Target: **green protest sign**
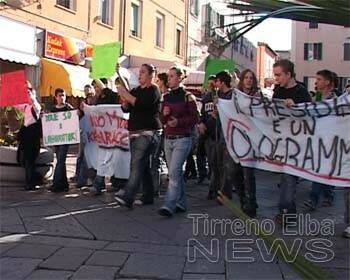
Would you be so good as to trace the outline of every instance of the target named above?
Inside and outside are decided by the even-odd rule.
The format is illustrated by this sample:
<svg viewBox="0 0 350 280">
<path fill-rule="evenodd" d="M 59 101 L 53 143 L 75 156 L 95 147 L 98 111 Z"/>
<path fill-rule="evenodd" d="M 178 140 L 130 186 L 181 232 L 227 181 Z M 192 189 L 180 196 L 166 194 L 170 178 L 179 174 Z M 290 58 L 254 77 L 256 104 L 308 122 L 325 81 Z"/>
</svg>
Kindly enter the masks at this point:
<svg viewBox="0 0 350 280">
<path fill-rule="evenodd" d="M 44 146 L 50 146 L 68 144 L 75 144 L 80 142 L 79 118 L 78 117 L 77 110 L 69 111 L 53 113 L 48 113 L 43 115 L 42 122 L 43 138 Z"/>
<path fill-rule="evenodd" d="M 92 71 L 90 77 L 94 79 L 104 78 L 108 78 L 114 75 L 116 70 L 116 66 L 121 50 L 121 46 L 120 42 L 113 42 L 115 43 L 110 43 L 102 45 L 98 45 L 94 46 L 93 50 L 92 67 Z"/>
<path fill-rule="evenodd" d="M 229 72 L 233 72 L 235 68 L 235 64 L 233 60 L 221 59 L 215 59 L 207 58 L 206 63 L 205 72 L 204 87 L 206 88 L 208 83 L 208 79 L 210 75 L 215 75 L 219 72 L 224 70 L 228 70 Z"/>
</svg>

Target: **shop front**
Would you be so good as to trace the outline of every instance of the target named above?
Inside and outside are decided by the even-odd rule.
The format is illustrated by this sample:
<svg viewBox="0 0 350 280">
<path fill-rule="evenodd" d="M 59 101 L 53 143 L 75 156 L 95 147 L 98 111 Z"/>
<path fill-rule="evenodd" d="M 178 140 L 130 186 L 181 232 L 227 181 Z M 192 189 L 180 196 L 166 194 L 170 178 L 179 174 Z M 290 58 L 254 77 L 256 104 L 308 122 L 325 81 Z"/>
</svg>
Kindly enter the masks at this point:
<svg viewBox="0 0 350 280">
<path fill-rule="evenodd" d="M 84 67 L 86 58 L 86 53 L 87 45 L 84 41 L 74 38 L 69 37 L 49 31 L 45 32 L 44 56 L 41 60 L 40 94 L 46 105 L 51 107 L 54 94 L 56 88 L 62 88 L 66 91 L 69 101 L 75 105 L 77 99 L 73 97 L 85 98 L 84 90 L 84 86 L 91 83 L 91 79 L 89 77 L 89 69 Z"/>
</svg>

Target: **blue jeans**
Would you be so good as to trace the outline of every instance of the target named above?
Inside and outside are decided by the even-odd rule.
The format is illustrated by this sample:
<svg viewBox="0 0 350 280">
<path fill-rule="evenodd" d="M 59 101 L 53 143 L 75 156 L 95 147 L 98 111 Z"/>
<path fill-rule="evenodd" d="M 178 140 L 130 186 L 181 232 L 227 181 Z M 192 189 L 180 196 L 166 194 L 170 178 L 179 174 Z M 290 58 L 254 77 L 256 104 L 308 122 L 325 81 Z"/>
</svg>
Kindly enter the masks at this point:
<svg viewBox="0 0 350 280">
<path fill-rule="evenodd" d="M 173 213 L 175 212 L 177 206 L 185 210 L 187 209 L 187 205 L 185 191 L 185 186 L 183 174 L 183 166 L 186 159 L 192 147 L 192 137 L 183 137 L 185 138 L 173 139 L 165 139 L 165 154 L 169 170 L 169 183 L 167 192 L 165 197 L 165 201 L 163 207 Z"/>
<path fill-rule="evenodd" d="M 66 159 L 68 151 L 69 145 L 60 145 L 55 147 L 55 151 L 57 160 L 56 166 L 54 172 L 53 183 L 53 187 L 59 189 L 65 189 L 69 187 L 66 170 Z"/>
<path fill-rule="evenodd" d="M 280 194 L 279 209 L 290 214 L 295 214 L 296 212 L 296 185 L 297 179 L 298 177 L 292 175 L 286 174 L 282 174 L 281 177 L 280 190 Z"/>
<path fill-rule="evenodd" d="M 133 203 L 136 194 L 140 187 L 142 182 L 143 192 L 142 199 L 144 203 L 153 203 L 154 190 L 153 181 L 151 171 L 151 156 L 155 151 L 157 147 L 159 140 L 159 136 L 156 131 L 153 136 L 147 135 L 143 135 L 136 137 L 130 137 L 130 149 L 131 155 L 130 170 L 130 174 L 129 179 L 125 187 L 125 193 L 124 197 L 127 202 L 131 204 Z"/>
<path fill-rule="evenodd" d="M 151 157 L 152 158 L 151 163 L 151 173 L 153 182 L 154 192 L 157 195 L 159 195 L 161 182 L 160 176 L 161 172 L 161 153 L 163 149 L 164 141 L 164 137 L 161 132 L 157 132 L 159 137 L 159 140 L 156 147 L 154 152 Z"/>
<path fill-rule="evenodd" d="M 324 198 L 330 200 L 330 202 L 333 202 L 334 196 L 334 191 L 333 191 L 335 187 L 333 186 L 328 185 L 315 182 L 312 183 L 312 188 L 310 194 L 310 198 L 313 204 L 313 205 L 317 206 L 321 192 L 323 192 Z"/>
</svg>

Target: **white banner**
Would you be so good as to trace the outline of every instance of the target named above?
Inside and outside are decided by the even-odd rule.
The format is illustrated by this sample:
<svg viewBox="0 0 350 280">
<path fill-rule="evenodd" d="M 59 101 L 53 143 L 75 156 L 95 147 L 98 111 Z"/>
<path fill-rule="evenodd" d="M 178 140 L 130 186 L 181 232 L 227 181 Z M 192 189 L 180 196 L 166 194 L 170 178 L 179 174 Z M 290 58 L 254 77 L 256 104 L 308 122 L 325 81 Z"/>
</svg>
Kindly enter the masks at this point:
<svg viewBox="0 0 350 280">
<path fill-rule="evenodd" d="M 68 111 L 52 113 L 48 113 L 43 115 L 42 120 L 43 140 L 44 146 L 48 146 L 68 144 L 73 144 L 80 143 L 79 120 L 77 110 Z"/>
<path fill-rule="evenodd" d="M 304 178 L 313 181 L 336 186 L 350 187 L 350 94 L 344 94 L 338 98 L 315 103 L 304 103 L 289 109 L 284 106 L 282 100 L 269 101 L 250 97 L 235 89 L 231 100 L 219 100 L 218 106 L 221 123 L 227 146 L 231 155 L 235 161 L 239 161 L 242 165 L 270 171 L 286 173 Z"/>
<path fill-rule="evenodd" d="M 84 117 L 81 119 L 80 123 L 82 130 L 82 137 L 85 144 L 84 154 L 87 161 L 88 166 L 97 170 L 97 174 L 101 176 L 114 176 L 118 178 L 125 179 L 129 179 L 130 169 L 129 135 L 127 130 L 128 118 L 128 114 L 123 113 L 120 105 L 102 105 L 92 106 L 84 105 Z"/>
</svg>

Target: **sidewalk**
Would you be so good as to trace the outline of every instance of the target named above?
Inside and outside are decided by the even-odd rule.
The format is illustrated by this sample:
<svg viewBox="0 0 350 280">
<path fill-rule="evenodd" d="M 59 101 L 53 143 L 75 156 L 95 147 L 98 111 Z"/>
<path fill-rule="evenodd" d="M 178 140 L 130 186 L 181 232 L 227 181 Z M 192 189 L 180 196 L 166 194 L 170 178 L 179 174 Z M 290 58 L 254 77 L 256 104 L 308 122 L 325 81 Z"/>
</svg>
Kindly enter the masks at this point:
<svg viewBox="0 0 350 280">
<path fill-rule="evenodd" d="M 156 205 L 137 207 L 132 211 L 119 207 L 114 200 L 114 194 L 108 193 L 95 197 L 72 187 L 69 193 L 55 194 L 43 189 L 27 193 L 21 189 L 4 186 L 0 188 L 1 193 L 0 276 L 1 280 L 24 279 L 141 279 L 221 280 L 242 279 L 301 279 L 285 263 L 278 261 L 267 263 L 263 261 L 256 245 L 252 244 L 254 263 L 233 263 L 225 243 L 226 239 L 242 239 L 250 236 L 223 235 L 218 231 L 214 234 L 206 234 L 204 224 L 200 224 L 198 236 L 193 233 L 193 221 L 187 214 L 208 214 L 208 218 L 225 219 L 234 219 L 227 208 L 206 199 L 208 184 L 196 185 L 194 181 L 188 181 L 189 212 L 185 214 L 177 214 L 171 219 L 160 217 L 156 212 L 163 199 L 156 199 Z M 333 242 L 331 249 L 335 251 L 334 259 L 320 265 L 337 279 L 349 279 L 349 251 L 350 241 L 340 237 L 344 228 L 343 219 L 343 190 L 336 190 L 336 205 L 331 208 L 320 208 L 311 214 L 312 218 L 320 219 L 329 218 L 335 222 L 335 235 L 326 238 Z M 258 187 L 258 219 L 271 218 L 276 214 L 279 191 L 277 187 L 278 175 L 258 171 L 257 179 Z M 188 239 L 196 240 L 210 250 L 211 239 L 219 240 L 218 261 L 210 261 L 197 251 L 197 257 L 194 262 L 190 262 L 194 251 L 193 243 L 188 247 Z M 308 182 L 301 182 L 298 187 L 298 210 L 302 212 L 302 202 L 307 198 Z M 68 167 L 70 176 L 74 169 L 74 157 L 68 157 Z M 305 241 L 311 237 L 297 236 Z"/>
</svg>

